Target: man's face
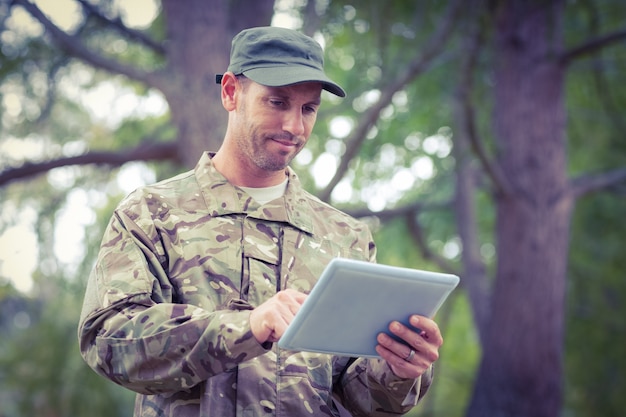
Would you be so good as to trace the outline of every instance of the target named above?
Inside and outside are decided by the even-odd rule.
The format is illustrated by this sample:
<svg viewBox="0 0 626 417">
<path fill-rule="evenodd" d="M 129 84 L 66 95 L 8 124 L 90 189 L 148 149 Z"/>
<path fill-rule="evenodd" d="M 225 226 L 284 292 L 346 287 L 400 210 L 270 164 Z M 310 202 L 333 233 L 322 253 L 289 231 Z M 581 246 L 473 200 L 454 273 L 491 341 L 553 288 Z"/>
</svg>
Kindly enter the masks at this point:
<svg viewBox="0 0 626 417">
<path fill-rule="evenodd" d="M 240 157 L 256 166 L 250 168 L 268 171 L 279 171 L 284 169 L 306 144 L 315 123 L 318 109 L 320 104 L 321 84 L 317 83 L 305 83 L 282 87 L 271 87 L 263 86 L 249 80 L 243 80 L 242 92 L 237 103 L 236 115 L 234 119 L 236 140 L 240 153 Z"/>
</svg>

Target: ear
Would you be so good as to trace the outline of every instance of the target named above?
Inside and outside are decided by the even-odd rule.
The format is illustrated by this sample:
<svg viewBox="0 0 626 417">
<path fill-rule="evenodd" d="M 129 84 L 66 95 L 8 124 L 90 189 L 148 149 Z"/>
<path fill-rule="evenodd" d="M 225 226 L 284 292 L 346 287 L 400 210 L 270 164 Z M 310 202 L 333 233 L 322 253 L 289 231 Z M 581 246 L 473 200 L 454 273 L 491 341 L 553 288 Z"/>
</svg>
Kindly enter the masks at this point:
<svg viewBox="0 0 626 417">
<path fill-rule="evenodd" d="M 236 100 L 240 95 L 241 87 L 235 75 L 231 72 L 226 72 L 223 76 L 221 82 L 221 96 L 223 107 L 228 111 L 232 111 L 236 109 Z"/>
</svg>

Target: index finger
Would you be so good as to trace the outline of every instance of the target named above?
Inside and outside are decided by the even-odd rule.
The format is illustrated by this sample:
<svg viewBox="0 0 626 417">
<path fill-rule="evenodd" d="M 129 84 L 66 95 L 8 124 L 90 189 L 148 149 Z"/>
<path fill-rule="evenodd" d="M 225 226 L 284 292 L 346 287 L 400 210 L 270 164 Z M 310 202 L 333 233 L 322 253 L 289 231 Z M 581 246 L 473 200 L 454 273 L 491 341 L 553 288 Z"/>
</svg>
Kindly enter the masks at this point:
<svg viewBox="0 0 626 417">
<path fill-rule="evenodd" d="M 411 325 L 419 330 L 420 335 L 426 339 L 435 343 L 441 343 L 443 340 L 441 335 L 440 330 L 436 322 L 428 317 L 417 315 L 412 315 L 409 321 Z"/>
<path fill-rule="evenodd" d="M 289 310 L 294 316 L 299 310 L 307 297 L 307 294 L 298 291 L 293 289 L 287 289 L 276 293 L 273 297 L 279 304 L 289 309 Z"/>
<path fill-rule="evenodd" d="M 286 288 L 288 289 L 283 290 L 277 294 L 282 293 L 295 301 L 299 304 L 302 304 L 304 301 L 308 296 L 308 295 L 304 293 L 291 288 Z"/>
</svg>

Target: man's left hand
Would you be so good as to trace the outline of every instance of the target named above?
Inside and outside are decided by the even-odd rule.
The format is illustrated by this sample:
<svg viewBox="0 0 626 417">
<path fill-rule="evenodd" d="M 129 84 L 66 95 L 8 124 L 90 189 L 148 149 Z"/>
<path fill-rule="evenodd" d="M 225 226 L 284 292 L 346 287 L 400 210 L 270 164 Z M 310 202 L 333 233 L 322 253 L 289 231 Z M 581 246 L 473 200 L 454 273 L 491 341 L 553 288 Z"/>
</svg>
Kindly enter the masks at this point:
<svg viewBox="0 0 626 417">
<path fill-rule="evenodd" d="M 377 353 L 386 361 L 394 374 L 399 377 L 413 379 L 418 377 L 428 370 L 433 363 L 439 358 L 439 349 L 443 343 L 443 339 L 436 323 L 427 317 L 412 315 L 409 322 L 414 329 L 395 321 L 389 324 L 389 331 L 407 343 L 401 343 L 384 333 L 380 333 L 377 338 L 378 344 L 376 348 Z"/>
</svg>

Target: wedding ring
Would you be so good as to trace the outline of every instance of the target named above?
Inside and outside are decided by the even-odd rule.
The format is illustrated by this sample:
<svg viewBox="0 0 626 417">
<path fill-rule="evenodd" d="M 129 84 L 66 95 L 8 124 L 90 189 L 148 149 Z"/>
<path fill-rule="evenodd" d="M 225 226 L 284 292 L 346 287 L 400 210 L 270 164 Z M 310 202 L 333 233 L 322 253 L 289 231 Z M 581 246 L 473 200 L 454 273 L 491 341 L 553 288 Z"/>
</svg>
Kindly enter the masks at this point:
<svg viewBox="0 0 626 417">
<path fill-rule="evenodd" d="M 414 351 L 416 350 L 411 349 L 408 355 L 404 360 L 408 362 L 410 362 L 413 358 L 416 352 Z"/>
</svg>

